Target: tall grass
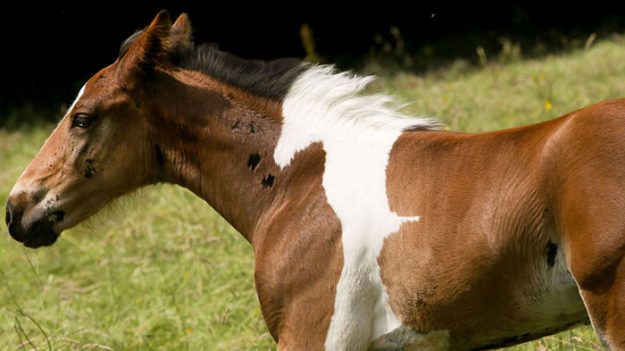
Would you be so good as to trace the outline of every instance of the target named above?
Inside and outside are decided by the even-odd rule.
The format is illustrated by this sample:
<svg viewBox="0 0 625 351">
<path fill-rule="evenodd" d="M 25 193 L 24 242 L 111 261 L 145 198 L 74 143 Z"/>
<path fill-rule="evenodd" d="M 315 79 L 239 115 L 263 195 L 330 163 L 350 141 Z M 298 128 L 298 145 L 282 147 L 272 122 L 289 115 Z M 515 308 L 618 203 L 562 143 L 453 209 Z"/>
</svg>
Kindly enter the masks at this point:
<svg viewBox="0 0 625 351">
<path fill-rule="evenodd" d="M 174 186 L 159 186 L 145 189 L 89 223 L 65 233 L 53 247 L 37 250 L 27 249 L 10 239 L 4 226 L 0 226 L 0 350 L 274 350 L 275 346 L 262 321 L 253 282 L 253 255 L 249 244 L 202 201 L 187 191 Z M 599 42 L 592 48 L 534 60 L 517 60 L 506 64 L 488 63 L 480 69 L 457 65 L 418 76 L 404 73 L 377 80 L 371 90 L 391 92 L 411 104 L 405 108 L 410 113 L 437 117 L 450 129 L 475 132 L 504 128 L 545 120 L 603 99 L 625 96 L 625 44 L 618 41 Z M 0 131 L 0 203 L 4 203 L 11 186 L 52 129 L 52 125 L 41 125 L 28 130 Z M 516 347 L 515 350 L 597 350 L 601 347 L 587 326 Z"/>
</svg>

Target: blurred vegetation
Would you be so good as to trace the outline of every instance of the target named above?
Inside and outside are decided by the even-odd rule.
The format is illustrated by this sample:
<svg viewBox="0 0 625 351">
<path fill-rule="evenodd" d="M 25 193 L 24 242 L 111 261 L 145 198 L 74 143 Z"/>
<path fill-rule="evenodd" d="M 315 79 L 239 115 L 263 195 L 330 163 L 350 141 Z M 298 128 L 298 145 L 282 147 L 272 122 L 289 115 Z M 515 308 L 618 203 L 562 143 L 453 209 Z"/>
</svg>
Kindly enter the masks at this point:
<svg viewBox="0 0 625 351">
<path fill-rule="evenodd" d="M 27 129 L 42 123 L 50 123 L 57 122 L 65 114 L 67 109 L 71 104 L 75 96 L 84 82 L 66 82 L 56 89 L 37 87 L 18 87 L 17 97 L 6 94 L 0 95 L 0 129 L 2 128 L 11 130 L 16 129 Z"/>
<path fill-rule="evenodd" d="M 303 47 L 306 53 L 305 60 L 311 62 L 316 63 L 320 63 L 322 60 L 318 54 L 316 50 L 316 45 L 312 29 L 307 23 L 303 23 L 300 28 L 300 36 Z"/>
<path fill-rule="evenodd" d="M 375 34 L 368 53 L 361 62 L 356 63 L 356 66 L 365 71 L 377 74 L 391 74 L 405 72 L 421 74 L 451 67 L 465 67 L 469 69 L 484 67 L 491 63 L 503 64 L 516 62 L 522 59 L 535 59 L 555 55 L 561 55 L 579 50 L 588 50 L 598 40 L 623 41 L 623 34 L 618 25 L 609 22 L 597 27 L 592 31 L 582 30 L 564 32 L 553 29 L 534 35 L 508 35 L 497 32 L 480 32 L 470 31 L 438 41 L 425 42 L 417 47 L 404 37 L 400 28 L 391 25 L 386 32 Z M 344 60 L 347 65 L 353 66 L 355 62 Z"/>
</svg>

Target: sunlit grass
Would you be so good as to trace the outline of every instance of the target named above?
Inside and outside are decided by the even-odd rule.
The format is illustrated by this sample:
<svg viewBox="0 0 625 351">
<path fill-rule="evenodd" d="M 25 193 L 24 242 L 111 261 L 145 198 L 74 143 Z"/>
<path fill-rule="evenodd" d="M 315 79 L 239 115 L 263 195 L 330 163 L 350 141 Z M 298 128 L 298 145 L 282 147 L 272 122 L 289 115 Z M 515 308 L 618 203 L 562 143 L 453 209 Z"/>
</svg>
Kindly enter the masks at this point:
<svg viewBox="0 0 625 351">
<path fill-rule="evenodd" d="M 53 247 L 34 251 L 27 249 L 10 239 L 4 226 L 0 224 L 0 350 L 273 350 L 275 346 L 262 321 L 253 281 L 253 257 L 250 245 L 202 201 L 187 191 L 174 186 L 159 186 L 146 189 L 85 226 L 66 232 Z M 422 75 L 401 74 L 378 80 L 371 89 L 394 93 L 404 102 L 412 102 L 405 110 L 411 113 L 436 117 L 445 123 L 445 128 L 475 132 L 521 125 L 551 118 L 603 99 L 625 96 L 625 45 L 617 42 L 603 42 L 588 50 L 534 60 L 517 61 L 505 65 L 489 64 L 480 69 L 457 66 Z M 54 126 L 44 125 L 28 130 L 0 131 L 0 203 L 4 203 L 12 185 Z M 597 350 L 601 347 L 589 328 L 583 327 L 516 347 L 515 350 Z"/>
<path fill-rule="evenodd" d="M 146 189 L 124 203 L 116 204 L 112 216 L 106 214 L 90 221 L 88 225 L 66 232 L 54 247 L 34 251 L 27 249 L 10 239 L 4 225 L 0 227 L 0 350 L 31 349 L 48 350 L 48 342 L 54 350 L 266 350 L 275 347 L 261 319 L 253 281 L 253 257 L 250 245 L 202 201 L 189 192 L 174 186 L 160 186 Z M 10 187 L 51 129 L 50 125 L 27 132 L 0 133 L 1 166 L 0 181 L 1 186 L 0 201 L 4 203 Z"/>
</svg>

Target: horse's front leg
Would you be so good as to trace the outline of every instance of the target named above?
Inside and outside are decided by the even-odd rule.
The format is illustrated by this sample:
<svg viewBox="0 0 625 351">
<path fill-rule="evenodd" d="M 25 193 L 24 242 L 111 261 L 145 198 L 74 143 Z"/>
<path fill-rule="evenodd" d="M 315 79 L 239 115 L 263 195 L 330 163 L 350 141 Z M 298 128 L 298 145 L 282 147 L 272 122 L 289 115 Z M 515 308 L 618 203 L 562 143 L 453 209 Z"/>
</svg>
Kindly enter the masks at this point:
<svg viewBox="0 0 625 351">
<path fill-rule="evenodd" d="M 387 323 L 383 320 L 390 319 L 383 307 L 379 309 L 380 291 L 380 286 L 371 283 L 371 270 L 358 268 L 351 270 L 349 266 L 344 268 L 336 288 L 336 293 L 332 295 L 330 286 L 323 291 L 314 288 L 310 289 L 302 289 L 282 311 L 282 321 L 278 338 L 279 351 L 302 350 L 355 351 L 367 351 L 377 328 L 385 331 L 392 330 L 401 324 L 397 321 Z"/>
<path fill-rule="evenodd" d="M 313 293 L 308 291 L 297 295 L 288 306 L 283 309 L 282 316 L 277 337 L 278 347 L 278 351 L 319 350 L 325 350 L 325 342 L 332 312 L 332 305 L 327 302 L 332 302 L 325 296 L 316 297 Z"/>
</svg>

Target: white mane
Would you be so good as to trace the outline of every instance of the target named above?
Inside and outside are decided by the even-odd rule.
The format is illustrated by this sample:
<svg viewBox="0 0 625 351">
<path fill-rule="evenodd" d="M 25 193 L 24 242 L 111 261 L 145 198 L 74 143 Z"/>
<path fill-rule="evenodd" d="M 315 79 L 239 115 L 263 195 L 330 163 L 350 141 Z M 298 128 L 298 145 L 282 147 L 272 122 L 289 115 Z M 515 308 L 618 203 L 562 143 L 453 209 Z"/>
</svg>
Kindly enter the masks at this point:
<svg viewBox="0 0 625 351">
<path fill-rule="evenodd" d="M 398 111 L 400 107 L 391 96 L 381 94 L 369 95 L 360 95 L 364 88 L 376 78 L 372 76 L 359 76 L 346 72 L 337 73 L 333 65 L 319 65 L 310 67 L 295 80 L 283 101 L 283 115 L 295 123 L 286 123 L 283 127 L 282 136 L 291 140 L 280 145 L 289 145 L 288 150 L 276 149 L 274 155 L 278 164 L 287 164 L 292 157 L 293 146 L 298 151 L 313 142 L 331 137 L 346 138 L 350 135 L 369 135 L 379 133 L 412 130 L 429 130 L 439 128 L 439 123 L 433 119 L 406 115 Z"/>
</svg>

